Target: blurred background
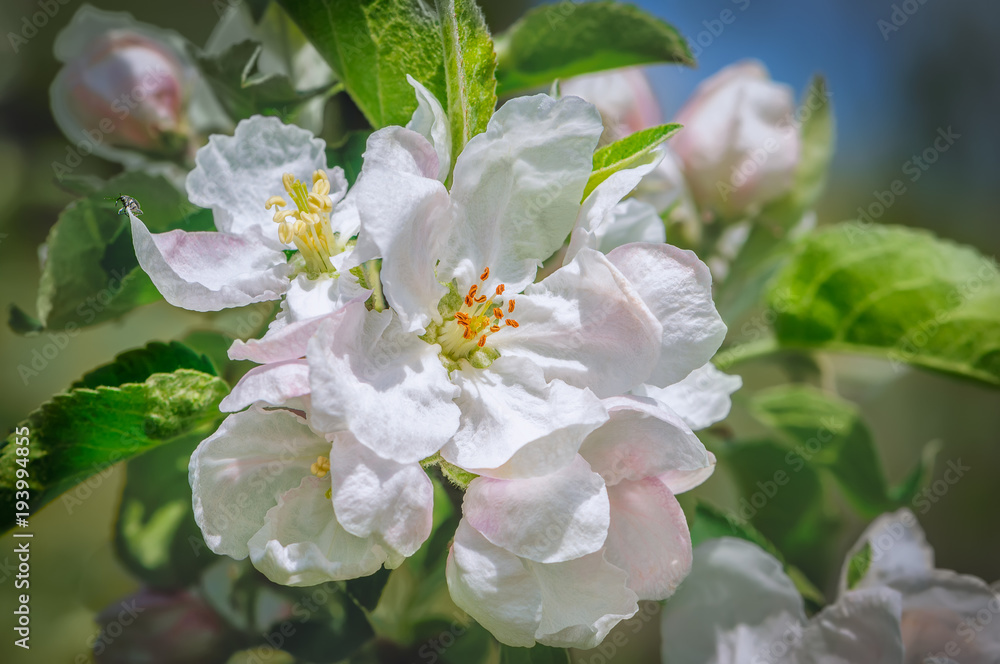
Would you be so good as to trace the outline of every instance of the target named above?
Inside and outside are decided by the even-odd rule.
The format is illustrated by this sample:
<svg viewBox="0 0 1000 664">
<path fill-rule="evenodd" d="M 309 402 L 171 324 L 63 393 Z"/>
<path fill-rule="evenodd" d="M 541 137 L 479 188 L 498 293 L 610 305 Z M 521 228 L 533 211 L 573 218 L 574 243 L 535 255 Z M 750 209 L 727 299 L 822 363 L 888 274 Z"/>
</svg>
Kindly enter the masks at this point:
<svg viewBox="0 0 1000 664">
<path fill-rule="evenodd" d="M 906 177 L 908 191 L 877 221 L 925 228 L 994 257 L 1000 249 L 1000 131 L 995 109 L 1000 108 L 1000 4 L 985 0 L 892 2 L 888 0 L 708 0 L 694 4 L 645 0 L 637 4 L 675 24 L 691 43 L 699 68 L 653 67 L 648 70 L 668 120 L 702 79 L 743 57 L 762 60 L 775 78 L 801 91 L 814 72 L 827 76 L 837 120 L 837 151 L 828 187 L 819 207 L 820 224 L 852 218 L 895 180 Z M 841 395 L 859 404 L 872 428 L 890 481 L 900 482 L 929 441 L 941 441 L 936 474 L 951 459 L 972 469 L 919 519 L 937 553 L 938 565 L 993 581 L 1000 578 L 1000 520 L 993 511 L 1000 502 L 1000 393 L 918 370 L 897 371 L 877 359 L 828 357 Z M 54 38 L 82 3 L 70 0 L 16 54 L 7 36 L 0 40 L 0 301 L 33 312 L 39 276 L 38 249 L 61 210 L 75 197 L 57 186 L 51 164 L 64 159 L 68 143 L 52 120 L 47 89 L 60 66 L 51 53 Z M 55 501 L 34 518 L 33 596 L 34 647 L 28 657 L 2 640 L 0 660 L 7 662 L 85 662 L 88 639 L 96 632 L 92 613 L 137 588 L 115 561 L 108 538 L 123 478 L 115 471 L 102 479 L 77 506 Z M 0 324 L 0 424 L 5 434 L 29 412 L 90 369 L 148 341 L 177 339 L 203 319 L 160 302 L 141 308 L 123 320 L 85 329 L 33 376 L 24 379 L 18 367 L 30 364 L 49 338 L 19 336 Z M 178 31 L 195 44 L 204 44 L 225 4 L 201 0 L 173 0 L 168 3 L 101 0 L 99 8 L 128 11 L 142 21 Z M 942 129 L 960 136 L 913 184 L 903 172 L 906 162 L 929 147 Z M 5 0 L 0 5 L 2 35 L 20 31 L 23 19 L 38 10 L 36 0 Z M 499 1 L 484 3 L 493 30 L 504 29 L 530 3 Z M 657 649 L 655 630 L 646 630 L 619 654 L 619 661 L 649 661 Z M 10 559 L 14 544 L 9 534 L 0 541 L 0 585 L 6 598 L 14 592 Z M 119 167 L 92 155 L 85 158 L 78 172 L 109 178 Z M 739 366 L 748 387 L 777 380 L 765 366 Z M 715 477 L 706 491 L 720 502 L 734 499 L 725 477 Z M 865 524 L 848 522 L 841 535 L 844 550 Z M 6 608 L 0 621 L 0 633 L 10 636 L 13 623 Z M 835 568 L 814 582 L 829 591 Z M 894 15 L 894 7 L 905 4 L 913 12 Z"/>
</svg>

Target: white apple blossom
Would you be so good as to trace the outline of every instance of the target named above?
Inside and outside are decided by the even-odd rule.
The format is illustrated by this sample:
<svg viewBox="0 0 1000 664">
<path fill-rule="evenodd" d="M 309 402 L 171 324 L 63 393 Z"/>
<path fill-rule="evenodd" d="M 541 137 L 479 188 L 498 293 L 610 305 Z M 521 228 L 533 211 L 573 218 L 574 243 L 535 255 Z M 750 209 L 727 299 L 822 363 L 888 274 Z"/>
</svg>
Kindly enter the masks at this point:
<svg viewBox="0 0 1000 664">
<path fill-rule="evenodd" d="M 325 143 L 307 131 L 271 117 L 256 116 L 239 123 L 233 137 L 216 135 L 196 155 L 196 167 L 186 179 L 190 201 L 212 209 L 218 232 L 189 232 L 178 230 L 152 235 L 140 219 L 130 213 L 134 246 L 139 263 L 167 301 L 177 306 L 198 311 L 210 311 L 285 297 L 279 323 L 273 328 L 334 312 L 346 302 L 365 294 L 355 277 L 342 268 L 350 238 L 357 232 L 358 219 L 350 197 L 344 198 L 348 186 L 341 168 L 326 169 Z M 296 251 L 291 259 L 286 258 L 286 251 Z"/>
<path fill-rule="evenodd" d="M 272 581 L 287 585 L 308 585 L 369 575 L 384 565 L 392 569 L 417 550 L 431 532 L 433 485 L 419 463 L 398 463 L 379 457 L 357 442 L 349 432 L 324 434 L 313 429 L 300 410 L 264 409 L 257 406 L 228 416 L 216 433 L 203 441 L 192 455 L 189 467 L 195 518 L 211 551 L 238 559 L 250 557 L 252 563 Z"/>
<path fill-rule="evenodd" d="M 536 642 L 559 647 L 593 648 L 600 643 L 615 624 L 636 614 L 639 600 L 663 600 L 672 594 L 691 567 L 690 533 L 675 494 L 697 486 L 713 472 L 715 460 L 676 413 L 650 400 L 637 397 L 615 397 L 604 400 L 610 419 L 586 438 L 577 457 L 568 465 L 548 475 L 530 479 L 500 479 L 480 477 L 470 482 L 463 505 L 463 514 L 447 564 L 447 577 L 453 600 L 502 642 L 515 646 L 531 646 Z"/>
<path fill-rule="evenodd" d="M 902 595 L 902 637 L 906 653 L 904 663 L 961 664 L 985 664 L 1000 661 L 1000 590 L 976 577 L 934 567 L 934 553 L 913 513 L 905 508 L 894 513 L 882 515 L 869 526 L 848 554 L 841 574 L 840 589 L 842 594 L 847 593 L 849 561 L 857 554 L 864 554 L 869 564 L 863 576 L 853 585 L 853 589 L 872 588 L 890 588 Z"/>
<path fill-rule="evenodd" d="M 662 664 L 899 664 L 903 663 L 903 648 L 900 633 L 900 598 L 898 593 L 882 587 L 847 592 L 838 601 L 807 620 L 802 599 L 780 562 L 756 545 L 741 539 L 721 538 L 704 543 L 695 549 L 691 573 L 665 607 L 661 616 Z"/>
<path fill-rule="evenodd" d="M 549 473 L 571 461 L 584 437 L 608 418 L 599 398 L 617 395 L 646 382 L 664 387 L 682 379 L 712 357 L 726 331 L 712 303 L 709 270 L 692 254 L 665 245 L 632 243 L 604 254 L 583 246 L 566 265 L 534 285 L 536 268 L 559 248 L 576 223 L 602 125 L 594 107 L 574 97 L 558 100 L 541 95 L 510 100 L 493 116 L 485 133 L 472 138 L 457 158 L 450 191 L 441 184 L 441 145 L 408 128 L 390 127 L 375 132 L 369 140 L 362 172 L 354 189 L 361 228 L 352 262 L 382 257 L 381 279 L 390 310 L 370 312 L 360 301 L 346 306 L 343 315 L 324 322 L 308 346 L 314 422 L 326 430 L 348 429 L 376 453 L 401 462 L 420 460 L 439 451 L 445 460 L 471 472 L 498 477 L 527 477 Z M 436 101 L 428 111 L 441 113 Z"/>
</svg>

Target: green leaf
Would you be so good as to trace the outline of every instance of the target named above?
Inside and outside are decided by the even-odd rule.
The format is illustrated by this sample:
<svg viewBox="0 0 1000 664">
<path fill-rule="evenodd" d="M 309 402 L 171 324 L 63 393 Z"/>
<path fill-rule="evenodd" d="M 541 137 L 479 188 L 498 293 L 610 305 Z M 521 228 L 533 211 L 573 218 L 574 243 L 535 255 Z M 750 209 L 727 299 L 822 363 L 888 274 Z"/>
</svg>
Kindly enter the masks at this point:
<svg viewBox="0 0 1000 664">
<path fill-rule="evenodd" d="M 835 124 L 830 95 L 823 77 L 816 75 L 807 89 L 798 110 L 797 117 L 801 123 L 799 131 L 801 144 L 800 158 L 794 176 L 793 185 L 789 193 L 766 206 L 761 215 L 763 222 L 775 222 L 786 230 L 798 222 L 806 211 L 813 207 L 823 190 L 835 146 Z"/>
<path fill-rule="evenodd" d="M 188 462 L 191 454 L 202 439 L 202 435 L 193 435 L 155 448 L 127 462 L 126 481 L 116 522 L 114 543 L 118 560 L 148 586 L 173 589 L 186 587 L 196 581 L 202 569 L 218 559 L 205 545 L 193 515 L 191 490 L 188 480 Z"/>
<path fill-rule="evenodd" d="M 75 484 L 122 461 L 186 435 L 207 434 L 220 418 L 218 404 L 229 390 L 225 382 L 210 374 L 187 368 L 180 368 L 168 373 L 153 373 L 140 382 L 75 388 L 57 395 L 31 414 L 0 446 L 0 500 L 12 505 L 16 482 L 16 439 L 22 437 L 25 428 L 29 431 L 30 449 L 28 468 L 31 512 L 36 511 Z M 93 382 L 121 377 L 135 378 L 137 364 L 128 352 L 121 368 L 106 367 L 88 375 Z M 80 500 L 69 493 L 64 499 L 68 509 Z M 11 526 L 12 513 L 4 517 L 4 531 Z M 164 364 L 150 361 L 147 366 L 160 368 Z M 169 346 L 164 352 L 173 353 Z"/>
<path fill-rule="evenodd" d="M 440 18 L 447 92 L 447 110 L 452 138 L 452 165 L 471 137 L 486 130 L 487 124 L 496 107 L 496 80 L 494 73 L 496 59 L 492 40 L 481 11 L 473 0 L 436 0 L 437 13 Z"/>
<path fill-rule="evenodd" d="M 161 299 L 160 295 L 147 276 L 139 267 L 132 248 L 131 229 L 127 215 L 118 214 L 114 198 L 123 193 L 138 199 L 144 212 L 142 219 L 153 233 L 177 229 L 192 231 L 213 229 L 211 212 L 194 206 L 164 178 L 137 172 L 128 172 L 108 182 L 98 191 L 69 205 L 61 214 L 49 234 L 46 244 L 46 257 L 39 286 L 37 305 L 39 322 L 46 329 L 71 333 L 76 329 L 117 318 L 138 306 Z"/>
<path fill-rule="evenodd" d="M 705 541 L 722 537 L 734 537 L 752 542 L 777 559 L 783 566 L 802 596 L 815 608 L 822 607 L 826 603 L 822 592 L 796 567 L 789 565 L 780 551 L 762 534 L 751 525 L 737 520 L 707 503 L 699 502 L 695 511 L 695 517 L 690 529 L 693 546 L 697 546 Z"/>
<path fill-rule="evenodd" d="M 567 664 L 571 661 L 568 650 L 539 645 L 529 648 L 524 648 L 501 645 L 500 650 L 500 664 Z"/>
<path fill-rule="evenodd" d="M 109 386 L 113 387 L 128 383 L 142 382 L 151 375 L 157 373 L 167 373 L 180 369 L 190 369 L 211 375 L 217 375 L 214 367 L 207 357 L 193 351 L 185 345 L 175 341 L 170 343 L 152 342 L 143 348 L 128 351 L 117 356 L 113 362 L 90 372 L 72 384 L 71 388 L 96 388 L 102 386 Z"/>
<path fill-rule="evenodd" d="M 870 567 L 872 560 L 872 550 L 870 542 L 866 540 L 864 546 L 855 554 L 851 558 L 848 563 L 847 578 L 847 590 L 853 590 L 864 577 Z"/>
<path fill-rule="evenodd" d="M 995 262 L 970 249 L 935 237 L 926 231 L 847 222 L 810 235 L 801 242 L 788 265 L 776 276 L 769 293 L 770 306 L 776 311 L 775 332 L 782 346 L 875 354 L 887 358 L 894 368 L 907 363 L 1000 386 L 1000 273 Z"/>
<path fill-rule="evenodd" d="M 580 3 L 563 2 L 543 5 L 528 12 L 505 32 L 496 37 L 497 75 L 500 94 L 505 95 L 521 90 L 550 84 L 554 80 L 598 71 L 642 64 L 665 63 L 693 64 L 694 60 L 685 41 L 674 27 L 634 6 L 607 1 Z"/>
<path fill-rule="evenodd" d="M 444 103 L 447 98 L 441 27 L 437 15 L 421 0 L 280 0 L 281 5 L 332 68 L 374 129 L 390 125 L 406 125 L 416 106 L 416 96 L 405 78 L 408 73 Z"/>
<path fill-rule="evenodd" d="M 12 303 L 9 308 L 9 313 L 8 324 L 11 330 L 20 335 L 34 335 L 39 333 L 44 330 L 41 322 Z"/>
<path fill-rule="evenodd" d="M 665 124 L 639 131 L 595 151 L 593 159 L 593 171 L 588 181 L 583 194 L 583 200 L 600 184 L 613 174 L 621 170 L 638 165 L 649 156 L 652 151 L 680 129 L 680 124 Z"/>
<path fill-rule="evenodd" d="M 897 506 L 891 498 L 872 436 L 856 407 L 851 403 L 808 386 L 787 385 L 756 393 L 749 405 L 750 411 L 757 419 L 785 435 L 791 446 L 786 457 L 793 468 L 805 465 L 829 472 L 840 486 L 851 505 L 861 514 L 870 518 Z"/>
<path fill-rule="evenodd" d="M 233 45 L 221 53 L 208 55 L 199 53 L 193 54 L 206 80 L 225 109 L 235 120 L 246 119 L 256 114 L 276 116 L 287 122 L 294 121 L 303 104 L 317 97 L 330 94 L 334 91 L 334 83 L 303 91 L 297 90 L 289 77 L 277 73 L 263 74 L 258 70 L 258 61 L 263 50 L 260 44 L 251 40 L 246 40 Z"/>
</svg>

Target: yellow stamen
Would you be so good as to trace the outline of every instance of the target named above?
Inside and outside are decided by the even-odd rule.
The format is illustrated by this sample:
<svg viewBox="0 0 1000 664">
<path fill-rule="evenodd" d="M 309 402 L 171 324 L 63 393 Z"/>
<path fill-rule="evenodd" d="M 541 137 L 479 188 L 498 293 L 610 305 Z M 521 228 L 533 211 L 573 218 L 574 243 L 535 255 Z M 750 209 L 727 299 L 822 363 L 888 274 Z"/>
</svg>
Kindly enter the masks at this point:
<svg viewBox="0 0 1000 664">
<path fill-rule="evenodd" d="M 330 216 L 333 210 L 333 202 L 329 195 L 331 187 L 326 171 L 316 170 L 312 175 L 312 191 L 289 172 L 282 175 L 282 184 L 288 196 L 295 204 L 295 208 L 275 211 L 273 218 L 279 225 L 279 238 L 282 243 L 295 245 L 305 262 L 307 271 L 313 274 L 336 272 L 330 258 L 344 250 L 345 246 L 330 227 Z M 280 208 L 288 205 L 282 196 L 272 196 L 265 201 L 265 209 Z"/>
<path fill-rule="evenodd" d="M 325 477 L 328 473 L 330 469 L 330 463 L 329 458 L 323 456 L 319 456 L 316 462 L 313 463 L 310 468 L 310 472 L 315 476 L 319 478 Z"/>
</svg>

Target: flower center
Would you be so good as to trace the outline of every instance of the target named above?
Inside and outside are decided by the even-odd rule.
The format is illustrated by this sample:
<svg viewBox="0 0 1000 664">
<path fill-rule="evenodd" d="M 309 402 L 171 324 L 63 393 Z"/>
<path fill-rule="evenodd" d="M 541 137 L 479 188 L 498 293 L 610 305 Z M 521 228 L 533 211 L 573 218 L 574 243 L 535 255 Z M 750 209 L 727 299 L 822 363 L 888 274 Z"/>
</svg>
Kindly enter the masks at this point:
<svg viewBox="0 0 1000 664">
<path fill-rule="evenodd" d="M 506 327 L 517 328 L 520 324 L 508 316 L 515 310 L 515 299 L 511 297 L 505 300 L 502 297 L 505 288 L 503 284 L 498 285 L 491 296 L 481 294 L 480 290 L 490 276 L 488 266 L 480 276 L 480 283 L 472 285 L 459 306 L 450 316 L 446 316 L 434 339 L 442 348 L 443 359 L 456 363 L 463 359 L 468 360 L 476 368 L 487 368 L 499 355 L 496 350 L 487 347 L 488 337 Z"/>
<path fill-rule="evenodd" d="M 282 175 L 282 183 L 289 197 L 297 208 L 275 211 L 273 219 L 279 226 L 279 240 L 285 244 L 294 244 L 305 262 L 307 272 L 312 275 L 337 272 L 330 259 L 344 250 L 345 244 L 340 241 L 339 235 L 331 230 L 330 215 L 333 209 L 333 202 L 329 196 L 330 184 L 326 171 L 316 170 L 312 178 L 312 191 L 302 182 L 289 173 Z M 275 195 L 265 201 L 265 209 L 286 207 L 287 203 L 283 197 Z"/>
</svg>

